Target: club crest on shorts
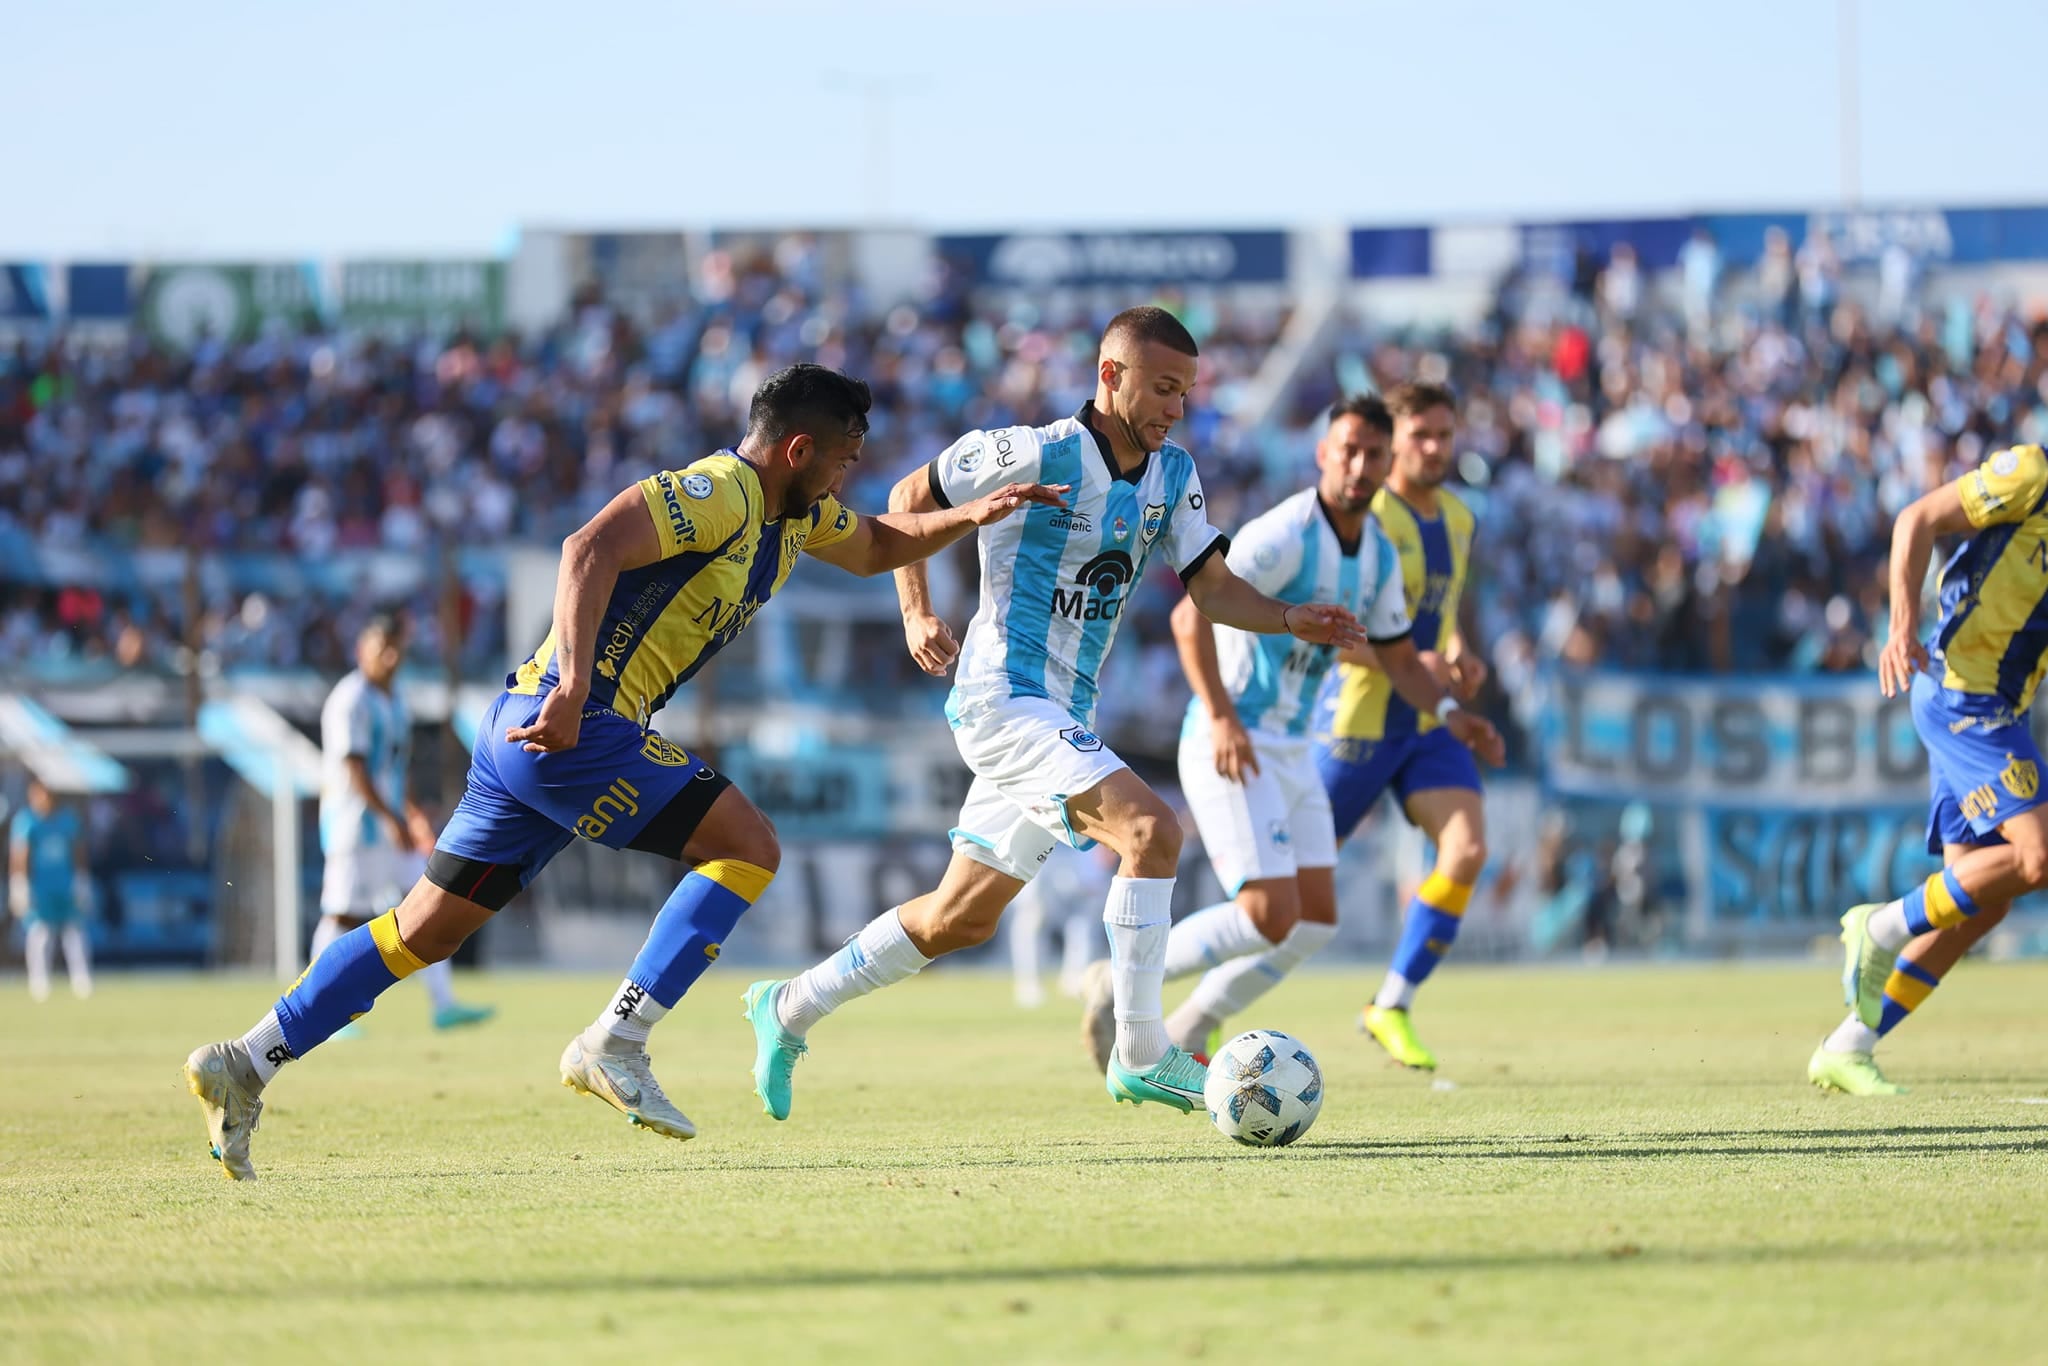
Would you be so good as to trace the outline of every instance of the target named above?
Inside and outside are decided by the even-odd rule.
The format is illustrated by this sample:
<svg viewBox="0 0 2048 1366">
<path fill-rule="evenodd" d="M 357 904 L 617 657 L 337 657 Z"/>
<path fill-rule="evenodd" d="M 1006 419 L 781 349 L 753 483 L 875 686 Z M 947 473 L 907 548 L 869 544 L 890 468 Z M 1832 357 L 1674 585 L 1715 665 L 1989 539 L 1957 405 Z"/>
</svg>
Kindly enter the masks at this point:
<svg viewBox="0 0 2048 1366">
<path fill-rule="evenodd" d="M 1162 528 L 1166 511 L 1165 504 L 1150 504 L 1144 509 L 1140 529 L 1142 541 L 1147 544 L 1153 541 Z"/>
<path fill-rule="evenodd" d="M 1077 751 L 1085 753 L 1095 752 L 1103 749 L 1103 743 L 1100 737 L 1084 727 L 1076 725 L 1059 731 L 1059 735 Z"/>
<path fill-rule="evenodd" d="M 2023 800 L 2030 800 L 2037 794 L 2039 784 L 2037 764 L 2031 760 L 2019 759 L 2009 753 L 2007 757 L 2008 761 L 2000 776 L 2002 784 L 2014 797 Z"/>
<path fill-rule="evenodd" d="M 679 767 L 691 762 L 690 757 L 683 748 L 659 735 L 650 733 L 644 737 L 641 752 L 644 758 L 662 766 Z"/>
</svg>

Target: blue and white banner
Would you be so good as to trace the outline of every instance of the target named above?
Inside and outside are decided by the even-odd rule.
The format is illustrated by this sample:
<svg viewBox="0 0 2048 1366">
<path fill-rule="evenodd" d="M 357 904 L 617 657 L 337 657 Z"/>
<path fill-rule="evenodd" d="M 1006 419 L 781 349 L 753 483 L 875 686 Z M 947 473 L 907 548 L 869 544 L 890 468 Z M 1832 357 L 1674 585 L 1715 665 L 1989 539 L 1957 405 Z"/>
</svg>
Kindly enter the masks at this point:
<svg viewBox="0 0 2048 1366">
<path fill-rule="evenodd" d="M 1433 230 L 1425 227 L 1353 229 L 1350 235 L 1351 276 L 1362 279 L 1427 277 L 1433 270 Z"/>
<path fill-rule="evenodd" d="M 1288 236 L 1282 231 L 1170 232 L 1061 232 L 941 236 L 935 242 L 937 254 L 974 283 L 1025 287 L 1282 282 L 1288 277 Z"/>
<path fill-rule="evenodd" d="M 133 313 L 132 267 L 125 263 L 74 263 L 66 268 L 66 313 L 73 320 L 109 321 L 126 321 Z"/>
<path fill-rule="evenodd" d="M 44 268 L 38 265 L 26 264 L 0 264 L 0 319 L 40 321 L 51 318 L 51 309 Z"/>
<path fill-rule="evenodd" d="M 1661 854 L 1682 870 L 1688 891 L 1690 938 L 1791 941 L 1821 931 L 1849 905 L 1897 896 L 1940 866 L 1926 848 L 1927 764 L 1905 698 L 1884 699 L 1873 676 L 1756 680 L 1592 673 L 1553 676 L 1538 736 L 1544 785 L 1589 831 L 1611 825 L 1620 808 L 1639 804 Z"/>
</svg>

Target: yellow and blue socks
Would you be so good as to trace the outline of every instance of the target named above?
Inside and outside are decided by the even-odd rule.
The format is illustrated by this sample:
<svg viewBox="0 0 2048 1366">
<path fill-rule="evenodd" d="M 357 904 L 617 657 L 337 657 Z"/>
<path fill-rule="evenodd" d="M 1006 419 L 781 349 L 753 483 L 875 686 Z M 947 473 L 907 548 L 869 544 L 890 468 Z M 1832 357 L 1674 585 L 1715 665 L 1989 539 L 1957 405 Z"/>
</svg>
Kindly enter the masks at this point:
<svg viewBox="0 0 2048 1366">
<path fill-rule="evenodd" d="M 1873 1051 L 1878 1041 L 1916 1010 L 1940 984 L 1941 978 L 1902 955 L 1897 960 L 1885 988 L 1880 1019 L 1875 1030 L 1864 1024 L 1853 1010 L 1824 1042 L 1823 1047 L 1830 1052 L 1868 1053 Z"/>
<path fill-rule="evenodd" d="M 1927 878 L 1923 884 L 1871 915 L 1866 929 L 1878 947 L 1896 951 L 1918 935 L 1960 924 L 1977 913 L 1979 907 L 1962 885 L 1952 866 Z"/>
<path fill-rule="evenodd" d="M 653 1024 L 663 1018 L 717 958 L 724 941 L 769 885 L 773 872 L 739 860 L 706 861 L 684 877 L 665 902 L 627 976 L 592 1026 L 592 1037 L 600 1033 L 629 1044 L 644 1045 Z"/>
<path fill-rule="evenodd" d="M 280 998 L 271 1012 L 243 1038 L 259 1083 L 266 1084 L 284 1063 L 304 1056 L 355 1018 L 369 1011 L 380 993 L 427 965 L 402 942 L 394 909 L 335 939 Z"/>
<path fill-rule="evenodd" d="M 1383 1008 L 1409 1009 L 1417 987 L 1429 976 L 1455 941 L 1473 890 L 1471 885 L 1454 882 L 1447 874 L 1433 871 L 1422 883 L 1408 905 L 1403 934 L 1374 1004 Z"/>
<path fill-rule="evenodd" d="M 774 997 L 778 1024 L 791 1037 L 801 1040 L 818 1021 L 852 1000 L 915 975 L 931 962 L 912 943 L 901 923 L 898 908 L 892 908 L 873 919 L 834 954 L 783 985 Z"/>
</svg>

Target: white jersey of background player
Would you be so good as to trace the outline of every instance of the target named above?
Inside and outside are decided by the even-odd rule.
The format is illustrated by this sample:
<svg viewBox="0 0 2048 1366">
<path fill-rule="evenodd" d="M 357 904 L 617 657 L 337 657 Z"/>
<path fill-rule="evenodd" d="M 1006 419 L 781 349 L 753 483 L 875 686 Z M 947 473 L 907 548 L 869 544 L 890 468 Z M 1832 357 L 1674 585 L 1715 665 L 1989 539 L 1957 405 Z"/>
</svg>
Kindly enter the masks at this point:
<svg viewBox="0 0 2048 1366">
<path fill-rule="evenodd" d="M 953 834 L 955 855 L 938 890 L 880 914 L 837 954 L 790 982 L 756 982 L 746 994 L 757 1037 L 756 1084 L 768 1113 L 782 1119 L 790 1107 L 790 1074 L 810 1026 L 845 1001 L 912 975 L 939 954 L 984 942 L 1058 840 L 1083 849 L 1099 841 L 1121 856 L 1104 911 L 1112 950 L 1113 1047 L 1106 1051 L 1105 1086 L 1117 1100 L 1157 1100 L 1184 1112 L 1200 1105 L 1204 1068 L 1165 1037 L 1159 989 L 1181 831 L 1173 813 L 1092 731 L 1099 669 L 1117 630 L 1130 586 L 1155 559 L 1171 565 L 1209 616 L 1246 629 L 1344 645 L 1364 643 L 1356 619 L 1335 604 L 1291 606 L 1262 594 L 1228 569 L 1227 540 L 1208 523 L 1191 456 L 1166 440 L 1196 379 L 1196 343 L 1177 320 L 1159 308 L 1138 308 L 1116 316 L 1104 333 L 1094 400 L 1076 416 L 1047 426 L 971 433 L 897 486 L 891 507 L 918 508 L 955 504 L 1010 481 L 1030 480 L 1071 489 L 1063 507 L 1041 507 L 978 534 L 982 587 L 947 710 L 959 750 L 975 777 Z M 929 672 L 942 674 L 956 653 L 949 630 L 931 614 L 922 567 L 897 573 L 912 653 Z"/>
<path fill-rule="evenodd" d="M 1329 941 L 1336 929 L 1334 821 L 1309 732 L 1315 700 L 1337 651 L 1212 625 L 1186 600 L 1173 615 L 1175 636 L 1192 690 L 1178 758 L 1181 782 L 1212 865 L 1231 900 L 1184 918 L 1170 933 L 1164 970 L 1169 978 L 1211 969 L 1168 1022 L 1169 1037 L 1188 1052 L 1207 1052 L 1207 1036 Z M 1392 417 L 1379 398 L 1363 397 L 1338 405 L 1317 448 L 1318 483 L 1246 524 L 1229 551 L 1230 566 L 1260 589 L 1288 602 L 1336 602 L 1362 619 L 1377 665 L 1412 706 L 1444 716 L 1449 731 L 1496 763 L 1501 741 L 1484 719 L 1456 710 L 1415 650 L 1396 550 L 1368 509 L 1391 465 Z"/>
<path fill-rule="evenodd" d="M 394 683 L 406 644 L 402 627 L 395 618 L 378 614 L 359 631 L 356 644 L 357 668 L 336 683 L 321 711 L 323 765 L 319 823 L 324 861 L 320 919 L 307 961 L 315 960 L 336 937 L 394 907 L 422 872 L 436 835 L 423 810 L 408 798 L 411 721 Z M 453 996 L 449 963 L 444 960 L 422 971 L 437 1029 L 477 1023 L 492 1015 L 491 1008 L 462 1005 Z"/>
</svg>

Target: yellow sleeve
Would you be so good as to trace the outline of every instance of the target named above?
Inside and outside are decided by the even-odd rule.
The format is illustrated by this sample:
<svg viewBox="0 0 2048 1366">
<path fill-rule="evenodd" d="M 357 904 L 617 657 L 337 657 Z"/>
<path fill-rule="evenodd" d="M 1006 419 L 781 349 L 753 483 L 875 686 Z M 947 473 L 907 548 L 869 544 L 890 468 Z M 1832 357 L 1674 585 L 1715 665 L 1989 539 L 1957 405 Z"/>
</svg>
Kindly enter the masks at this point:
<svg viewBox="0 0 2048 1366">
<path fill-rule="evenodd" d="M 747 518 L 746 492 L 728 471 L 709 463 L 675 471 L 661 471 L 637 484 L 646 501 L 662 547 L 662 559 L 691 552 L 708 552 L 722 545 Z"/>
<path fill-rule="evenodd" d="M 2048 491 L 2048 456 L 2039 445 L 2015 446 L 1994 454 L 1978 468 L 1958 481 L 1962 504 L 1970 523 L 1977 528 L 2026 520 Z"/>
<path fill-rule="evenodd" d="M 841 542 L 851 536 L 858 524 L 858 516 L 828 493 L 812 510 L 811 521 L 804 548 L 812 551 Z"/>
</svg>

